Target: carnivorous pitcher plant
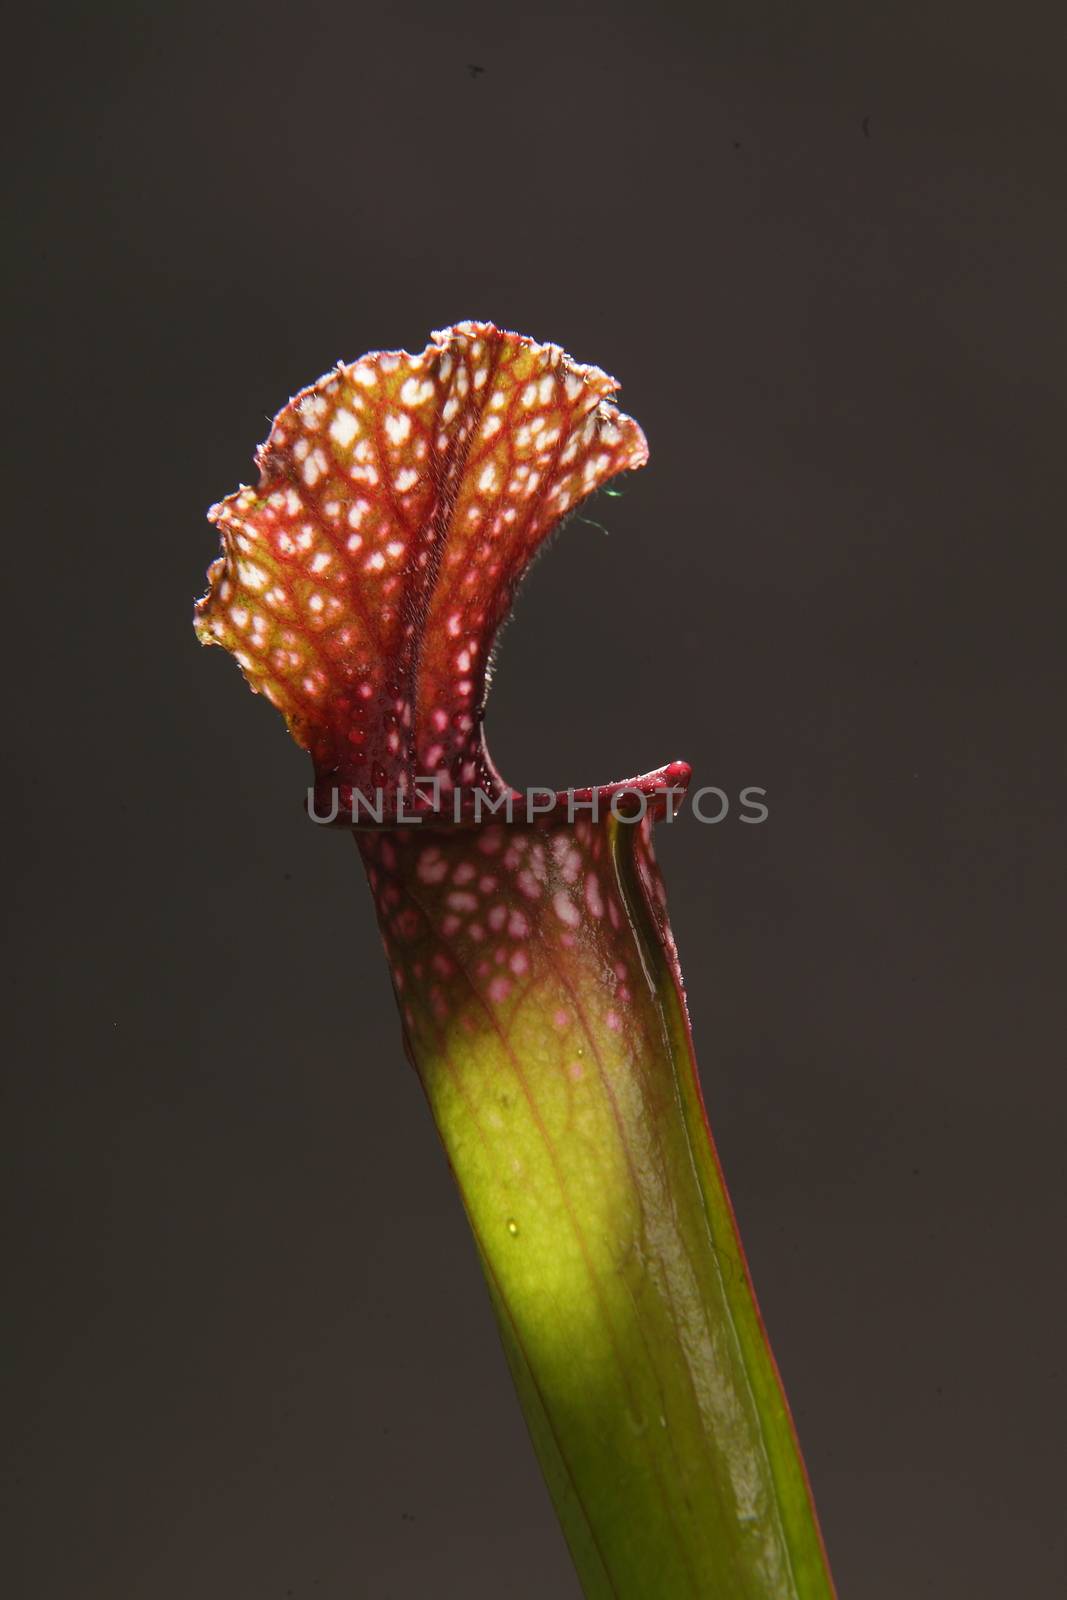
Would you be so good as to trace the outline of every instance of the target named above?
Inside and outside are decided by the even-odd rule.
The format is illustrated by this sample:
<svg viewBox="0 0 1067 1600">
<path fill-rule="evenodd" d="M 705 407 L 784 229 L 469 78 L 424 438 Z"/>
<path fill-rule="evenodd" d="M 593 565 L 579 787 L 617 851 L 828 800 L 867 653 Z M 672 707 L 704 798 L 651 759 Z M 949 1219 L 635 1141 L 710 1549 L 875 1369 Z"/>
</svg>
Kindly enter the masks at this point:
<svg viewBox="0 0 1067 1600">
<path fill-rule="evenodd" d="M 314 763 L 311 815 L 350 832 L 366 867 L 399 1007 L 406 1051 L 421 1081 L 463 1200 L 524 1414 L 587 1597 L 826 1600 L 834 1591 L 792 1422 L 756 1302 L 702 1103 L 678 962 L 652 848 L 653 822 L 685 792 L 686 765 L 596 789 L 516 794 L 495 769 L 482 734 L 489 654 L 525 569 L 558 522 L 611 476 L 643 466 L 648 452 L 640 427 L 611 403 L 615 380 L 549 346 L 481 323 L 437 332 L 423 353 L 379 352 L 333 370 L 283 408 L 257 458 L 260 479 L 212 508 L 223 546 L 196 614 L 199 638 L 233 652 L 252 688 L 273 702 Z"/>
</svg>

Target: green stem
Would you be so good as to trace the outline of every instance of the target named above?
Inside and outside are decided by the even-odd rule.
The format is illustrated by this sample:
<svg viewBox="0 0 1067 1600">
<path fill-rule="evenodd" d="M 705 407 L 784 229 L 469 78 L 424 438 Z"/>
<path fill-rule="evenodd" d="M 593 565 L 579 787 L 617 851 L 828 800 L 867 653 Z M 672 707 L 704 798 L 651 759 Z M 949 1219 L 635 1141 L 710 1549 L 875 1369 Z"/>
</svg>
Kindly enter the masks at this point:
<svg viewBox="0 0 1067 1600">
<path fill-rule="evenodd" d="M 512 899 L 528 929 L 518 985 L 503 978 L 477 911 L 464 922 L 448 908 L 477 898 L 452 888 L 479 847 L 468 829 L 411 840 L 391 834 L 384 868 L 381 839 L 364 844 L 405 1020 L 405 1034 L 471 1222 L 526 1420 L 587 1596 L 663 1600 L 700 1594 L 739 1600 L 827 1600 L 834 1592 L 789 1411 L 762 1324 L 700 1097 L 681 990 L 650 848 L 650 828 L 608 819 L 586 832 L 554 825 L 506 836 L 514 877 L 526 872 L 526 900 Z M 568 850 L 597 867 L 595 895 L 566 890 Z"/>
</svg>

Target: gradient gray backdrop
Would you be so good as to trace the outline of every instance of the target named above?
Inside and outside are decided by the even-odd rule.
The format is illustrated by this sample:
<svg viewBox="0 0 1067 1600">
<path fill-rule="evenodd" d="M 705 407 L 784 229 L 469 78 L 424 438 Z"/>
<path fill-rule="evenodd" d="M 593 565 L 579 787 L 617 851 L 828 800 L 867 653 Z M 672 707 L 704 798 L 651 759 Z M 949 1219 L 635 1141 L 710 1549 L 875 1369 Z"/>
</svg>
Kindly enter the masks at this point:
<svg viewBox="0 0 1067 1600">
<path fill-rule="evenodd" d="M 701 783 L 769 789 L 766 826 L 680 824 L 660 836 L 710 1112 L 814 1481 L 843 1600 L 1044 1600 L 1062 1585 L 1062 1230 L 1062 801 L 1064 30 L 1058 5 L 713 3 L 699 6 L 192 4 L 33 7 L 28 46 L 8 54 L 8 422 L 5 788 L 9 869 L 6 1282 L 14 1339 L 3 1495 L 14 1525 L 2 1588 L 14 1600 L 569 1600 L 577 1591 L 513 1398 L 471 1245 L 399 1034 L 356 852 L 304 820 L 305 761 L 229 660 L 194 643 L 189 613 L 216 545 L 204 508 L 252 474 L 252 450 L 292 390 L 370 347 L 422 347 L 431 328 L 477 316 L 551 340 L 617 374 L 653 449 L 650 468 L 572 524 L 529 582 L 501 652 L 488 723 L 498 764 L 517 784 L 605 781 L 684 755 Z"/>
</svg>

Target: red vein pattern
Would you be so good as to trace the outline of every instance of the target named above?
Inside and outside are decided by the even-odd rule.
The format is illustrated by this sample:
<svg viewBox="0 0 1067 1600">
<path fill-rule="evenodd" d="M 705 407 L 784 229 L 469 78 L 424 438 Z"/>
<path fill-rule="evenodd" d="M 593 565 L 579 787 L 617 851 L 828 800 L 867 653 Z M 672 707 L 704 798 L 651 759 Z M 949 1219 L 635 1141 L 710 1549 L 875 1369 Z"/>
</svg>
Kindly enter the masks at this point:
<svg viewBox="0 0 1067 1600">
<path fill-rule="evenodd" d="M 313 756 L 317 780 L 392 793 L 412 791 L 415 776 L 435 777 L 442 787 L 501 789 L 481 737 L 487 669 L 492 643 L 529 561 L 563 516 L 614 474 L 644 465 L 648 450 L 640 427 L 609 402 L 618 384 L 598 368 L 576 364 L 559 349 L 485 324 L 466 323 L 437 334 L 423 353 L 379 352 L 331 372 L 296 396 L 279 415 L 258 455 L 259 485 L 241 488 L 210 511 L 224 544 L 196 613 L 200 640 L 232 651 L 251 685 L 281 710 L 293 735 Z"/>
<path fill-rule="evenodd" d="M 631 909 L 622 905 L 608 848 L 611 795 L 644 795 L 643 820 L 623 823 L 632 838 L 635 864 L 657 937 L 680 983 L 675 949 L 666 916 L 665 893 L 652 848 L 652 825 L 665 807 L 661 797 L 669 786 L 677 798 L 683 792 L 689 769 L 678 763 L 630 784 L 605 786 L 597 791 L 599 819 L 580 817 L 568 823 L 561 806 L 531 822 L 491 823 L 476 829 L 441 827 L 360 830 L 357 835 L 375 902 L 399 1007 L 414 1051 L 431 1044 L 435 1029 L 464 1011 L 473 996 L 476 1009 L 495 1015 L 506 1037 L 515 1003 L 527 1001 L 538 984 L 557 1007 L 554 1037 L 566 1031 L 558 1000 L 566 969 L 576 970 L 595 949 L 596 1007 L 604 1010 L 603 1029 L 621 1036 L 634 1022 L 630 1005 L 635 974 Z"/>
</svg>

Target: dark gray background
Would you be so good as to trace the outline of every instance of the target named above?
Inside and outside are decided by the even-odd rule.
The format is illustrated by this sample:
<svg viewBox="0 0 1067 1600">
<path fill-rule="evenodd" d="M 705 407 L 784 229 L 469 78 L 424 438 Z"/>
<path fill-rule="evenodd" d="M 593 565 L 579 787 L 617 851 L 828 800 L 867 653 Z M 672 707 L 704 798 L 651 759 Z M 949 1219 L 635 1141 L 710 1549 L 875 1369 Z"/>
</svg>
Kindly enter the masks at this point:
<svg viewBox="0 0 1067 1600">
<path fill-rule="evenodd" d="M 10 848 L 7 1286 L 15 1316 L 4 1496 L 15 1522 L 4 1592 L 31 1600 L 318 1600 L 574 1596 L 575 1584 L 514 1403 L 475 1258 L 399 1034 L 356 852 L 304 820 L 305 761 L 223 654 L 198 649 L 188 619 L 216 541 L 203 510 L 245 478 L 270 414 L 335 360 L 386 345 L 421 349 L 431 328 L 478 316 L 552 340 L 616 373 L 652 444 L 651 467 L 570 527 L 531 579 L 501 652 L 488 725 L 497 762 L 517 784 L 604 781 L 684 755 L 701 783 L 768 787 L 766 826 L 680 824 L 660 837 L 709 1105 L 769 1325 L 796 1411 L 843 1599 L 1051 1597 L 1062 1584 L 1061 889 L 1064 36 L 1060 6 L 773 4 L 518 7 L 194 4 L 35 7 L 28 46 L 7 58 L 10 311 L 8 401 L 6 835 Z"/>
</svg>

